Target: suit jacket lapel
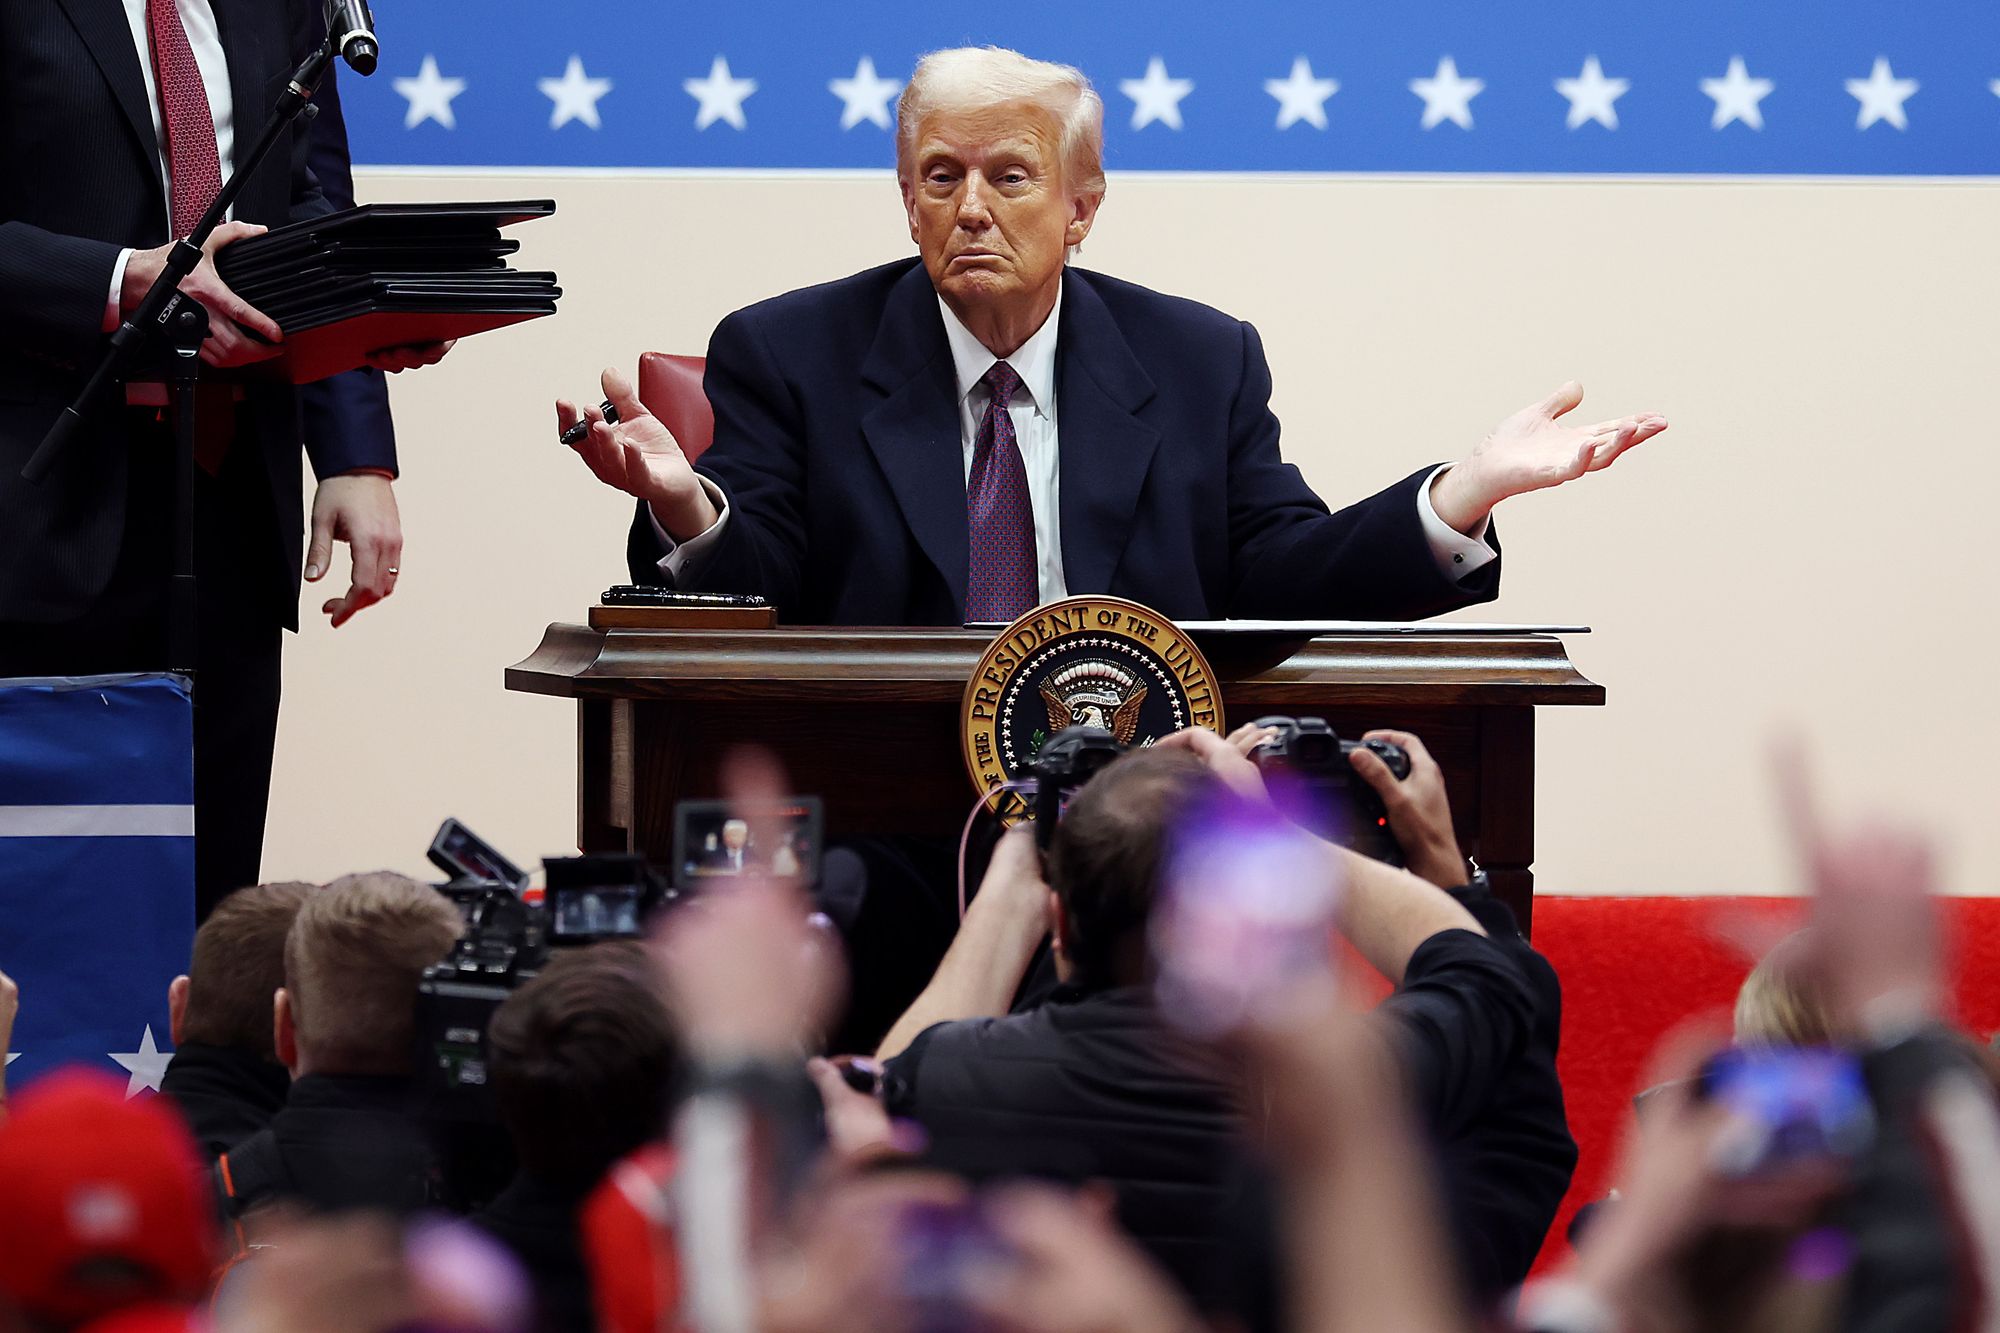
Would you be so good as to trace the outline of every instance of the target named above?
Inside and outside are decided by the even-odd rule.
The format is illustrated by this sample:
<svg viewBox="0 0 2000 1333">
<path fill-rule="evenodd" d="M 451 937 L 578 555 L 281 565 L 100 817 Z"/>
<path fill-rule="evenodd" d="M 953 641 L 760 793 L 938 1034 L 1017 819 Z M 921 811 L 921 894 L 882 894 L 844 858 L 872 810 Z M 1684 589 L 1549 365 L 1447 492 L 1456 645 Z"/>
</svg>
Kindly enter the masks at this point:
<svg viewBox="0 0 2000 1333">
<path fill-rule="evenodd" d="M 1065 272 L 1064 302 L 1058 336 L 1058 414 L 1061 526 L 1065 580 L 1071 594 L 1101 594 L 1111 591 L 1110 584 L 1129 536 L 1139 496 L 1161 439 L 1158 431 L 1138 418 L 1137 410 L 1154 397 L 1157 389 L 1084 273 Z"/>
<path fill-rule="evenodd" d="M 968 584 L 969 542 L 962 449 L 957 415 L 955 371 L 928 272 L 918 263 L 891 290 L 875 340 L 863 362 L 862 377 L 880 396 L 861 416 L 864 436 L 882 469 L 903 518 L 923 553 L 939 570 L 962 613 Z"/>
<path fill-rule="evenodd" d="M 159 149 L 140 58 L 122 3 L 117 0 L 60 0 L 61 4 L 106 79 L 139 144 L 146 162 L 157 164 Z M 155 167 L 146 173 L 164 218 L 166 207 L 163 184 Z"/>
</svg>

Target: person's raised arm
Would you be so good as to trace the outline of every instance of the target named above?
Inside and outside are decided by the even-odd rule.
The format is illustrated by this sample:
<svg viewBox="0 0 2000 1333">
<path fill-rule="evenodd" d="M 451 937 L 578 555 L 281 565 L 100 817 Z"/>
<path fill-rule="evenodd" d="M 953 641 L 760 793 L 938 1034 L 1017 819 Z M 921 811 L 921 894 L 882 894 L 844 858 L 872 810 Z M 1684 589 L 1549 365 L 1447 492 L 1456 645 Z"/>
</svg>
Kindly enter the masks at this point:
<svg viewBox="0 0 2000 1333">
<path fill-rule="evenodd" d="M 1038 946 L 1048 933 L 1050 890 L 1042 878 L 1032 831 L 1025 823 L 1005 835 L 997 846 L 987 872 L 950 947 L 928 985 L 884 1037 L 875 1055 L 885 1061 L 907 1049 L 919 1034 L 936 1023 L 1006 1014 Z"/>
</svg>

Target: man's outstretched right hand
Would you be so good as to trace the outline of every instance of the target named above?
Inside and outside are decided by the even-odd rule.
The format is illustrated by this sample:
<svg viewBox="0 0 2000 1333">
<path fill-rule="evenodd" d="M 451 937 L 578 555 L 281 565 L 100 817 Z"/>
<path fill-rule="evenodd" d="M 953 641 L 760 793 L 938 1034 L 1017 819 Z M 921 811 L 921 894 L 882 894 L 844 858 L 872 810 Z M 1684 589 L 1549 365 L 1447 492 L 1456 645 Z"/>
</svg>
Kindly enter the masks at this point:
<svg viewBox="0 0 2000 1333">
<path fill-rule="evenodd" d="M 557 400 L 558 431 L 566 431 L 580 420 L 590 420 L 590 431 L 572 447 L 602 482 L 648 503 L 659 525 L 677 542 L 684 542 L 705 533 L 720 517 L 717 509 L 672 433 L 643 406 L 631 381 L 616 369 L 605 369 L 601 381 L 604 399 L 614 405 L 619 421 L 607 424 L 598 408 L 587 406 L 581 410 L 567 400 Z"/>
</svg>

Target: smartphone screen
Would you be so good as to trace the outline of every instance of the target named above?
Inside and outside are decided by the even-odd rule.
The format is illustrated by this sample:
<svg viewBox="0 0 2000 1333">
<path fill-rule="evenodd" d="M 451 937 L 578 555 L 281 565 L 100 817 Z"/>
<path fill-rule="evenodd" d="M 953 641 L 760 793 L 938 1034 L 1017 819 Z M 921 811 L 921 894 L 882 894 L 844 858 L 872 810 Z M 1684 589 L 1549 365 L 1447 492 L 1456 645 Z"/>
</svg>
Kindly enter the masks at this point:
<svg viewBox="0 0 2000 1333">
<path fill-rule="evenodd" d="M 1234 804 L 1190 818 L 1172 849 L 1153 918 L 1152 943 L 1158 971 L 1157 993 L 1164 1016 L 1196 1035 L 1215 1036 L 1258 1018 L 1305 978 L 1329 973 L 1333 967 L 1332 936 L 1340 892 L 1336 866 L 1316 840 L 1269 807 Z"/>
<path fill-rule="evenodd" d="M 1807 1160 L 1850 1158 L 1865 1148 L 1873 1136 L 1874 1116 L 1858 1059 L 1848 1052 L 1820 1047 L 1756 1049 L 1731 1048 L 1709 1059 L 1698 1076 L 1697 1095 L 1730 1108 L 1744 1124 L 1746 1139 L 1732 1155 L 1731 1172 L 1743 1176 Z"/>
</svg>

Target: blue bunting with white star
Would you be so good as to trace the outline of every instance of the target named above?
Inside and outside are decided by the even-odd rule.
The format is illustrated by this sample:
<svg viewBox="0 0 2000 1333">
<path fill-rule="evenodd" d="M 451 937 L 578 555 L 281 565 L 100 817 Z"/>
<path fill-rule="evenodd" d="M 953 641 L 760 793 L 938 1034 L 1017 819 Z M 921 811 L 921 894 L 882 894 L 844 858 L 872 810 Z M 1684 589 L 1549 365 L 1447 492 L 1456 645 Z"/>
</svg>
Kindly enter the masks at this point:
<svg viewBox="0 0 2000 1333">
<path fill-rule="evenodd" d="M 1082 67 L 1106 100 L 1107 167 L 1115 169 L 1275 172 L 1990 176 L 2000 171 L 2000 6 L 1989 0 L 1420 0 L 1407 4 L 1021 1 L 977 14 L 920 0 L 703 4 L 647 0 L 376 0 L 384 57 L 377 77 L 343 83 L 357 162 L 422 166 L 755 169 L 883 168 L 893 163 L 894 100 L 919 54 L 936 47 L 993 43 Z"/>
<path fill-rule="evenodd" d="M 188 965 L 194 928 L 192 703 L 186 679 L 163 674 L 63 679 L 0 679 L 0 968 L 18 984 L 21 1001 L 5 1072 L 14 1087 L 66 1065 L 80 1064 L 125 1078 L 128 1096 L 158 1090 L 171 1051 L 167 987 Z"/>
</svg>

